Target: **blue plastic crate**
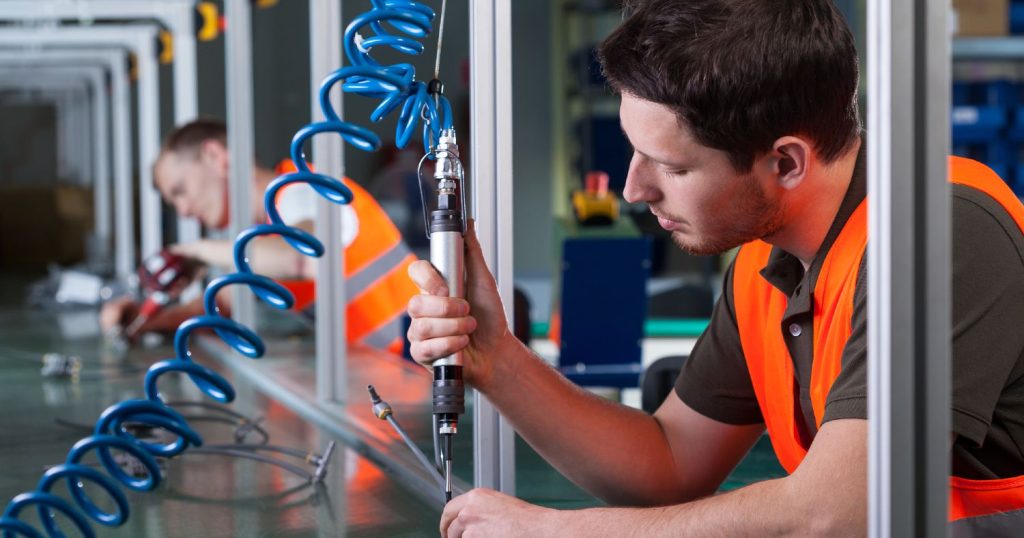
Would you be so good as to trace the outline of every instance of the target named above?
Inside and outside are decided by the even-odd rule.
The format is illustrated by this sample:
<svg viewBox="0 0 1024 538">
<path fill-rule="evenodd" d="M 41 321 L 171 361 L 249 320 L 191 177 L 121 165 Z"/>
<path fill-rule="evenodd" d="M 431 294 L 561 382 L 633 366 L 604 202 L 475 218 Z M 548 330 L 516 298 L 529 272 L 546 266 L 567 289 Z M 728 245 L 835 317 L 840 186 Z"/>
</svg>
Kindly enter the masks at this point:
<svg viewBox="0 0 1024 538">
<path fill-rule="evenodd" d="M 1009 9 L 1010 27 L 1010 32 L 1013 34 L 1020 34 L 1024 33 L 1024 3 L 1018 0 L 1014 0 L 1011 4 Z"/>
<path fill-rule="evenodd" d="M 1003 135 L 1003 131 L 1007 125 L 1008 114 L 1007 109 L 996 106 L 980 106 L 963 105 L 954 107 L 951 112 L 952 140 L 955 145 L 987 142 L 997 140 Z"/>
<path fill-rule="evenodd" d="M 1020 106 L 1013 109 L 1012 119 L 1007 130 L 1007 137 L 1014 142 L 1024 142 L 1024 106 Z"/>
<path fill-rule="evenodd" d="M 1024 165 L 1019 165 L 1014 168 L 1014 172 L 1012 176 L 1008 175 L 1005 176 L 1001 175 L 1013 191 L 1019 197 L 1024 197 Z"/>
<path fill-rule="evenodd" d="M 1015 106 L 1022 101 L 1021 96 L 1021 86 L 1008 80 L 1001 79 L 988 81 L 954 81 L 952 87 L 952 105 L 957 106 L 965 105 L 984 106 L 992 106 L 1009 108 Z"/>
</svg>

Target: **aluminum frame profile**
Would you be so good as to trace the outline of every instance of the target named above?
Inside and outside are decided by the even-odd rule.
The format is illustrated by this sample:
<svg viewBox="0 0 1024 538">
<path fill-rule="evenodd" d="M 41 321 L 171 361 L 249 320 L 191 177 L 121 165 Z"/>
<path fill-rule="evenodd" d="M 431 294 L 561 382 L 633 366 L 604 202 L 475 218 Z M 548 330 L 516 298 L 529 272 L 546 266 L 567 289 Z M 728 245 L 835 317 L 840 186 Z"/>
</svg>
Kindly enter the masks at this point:
<svg viewBox="0 0 1024 538">
<path fill-rule="evenodd" d="M 198 116 L 198 80 L 196 31 L 194 13 L 195 0 L 162 0 L 158 1 L 118 0 L 3 0 L 0 20 L 43 21 L 62 19 L 89 22 L 96 19 L 115 20 L 128 20 L 151 19 L 166 27 L 172 35 L 174 52 L 173 71 L 174 122 L 179 125 L 192 120 Z M 200 238 L 201 232 L 199 220 L 178 217 L 177 236 L 179 242 L 189 242 Z"/>
<path fill-rule="evenodd" d="M 950 201 L 946 159 L 949 148 L 950 35 L 948 29 L 948 6 L 941 3 L 868 0 L 868 26 L 868 162 L 869 240 L 868 247 L 868 300 L 869 532 L 872 537 L 947 535 L 950 422 L 951 289 Z"/>
<path fill-rule="evenodd" d="M 160 140 L 159 105 L 159 73 L 155 51 L 156 29 L 151 25 L 103 25 L 92 27 L 42 27 L 35 29 L 12 27 L 0 27 L 0 46 L 11 47 L 107 47 L 125 49 L 136 54 L 138 71 L 139 176 L 138 193 L 140 200 L 141 252 L 142 257 L 158 252 L 162 247 L 162 208 L 159 194 L 153 186 L 151 165 L 158 155 Z"/>
<path fill-rule="evenodd" d="M 512 321 L 513 289 L 512 239 L 513 227 L 513 196 L 512 75 L 511 0 L 481 0 L 470 2 L 470 93 L 471 145 L 473 152 L 471 176 L 473 211 L 476 217 L 476 227 L 488 266 L 493 268 L 505 309 L 506 319 Z M 515 473 L 514 430 L 485 397 L 474 390 L 474 482 L 476 487 L 488 487 L 515 495 Z"/>
<path fill-rule="evenodd" d="M 317 262 L 316 315 L 316 382 L 317 398 L 323 402 L 342 402 L 346 400 L 347 356 L 345 276 L 342 221 L 342 207 L 317 195 L 315 223 L 316 235 L 326 247 L 326 252 Z M 321 81 L 330 73 L 342 66 L 342 6 L 340 0 L 309 0 L 310 43 L 311 111 L 312 122 L 326 120 L 319 106 L 319 89 Z M 312 138 L 311 143 L 313 156 L 321 173 L 340 179 L 344 177 L 344 145 L 340 137 L 325 134 Z M 340 87 L 331 94 L 331 102 L 340 118 L 344 119 Z"/>
<path fill-rule="evenodd" d="M 254 122 L 251 11 L 251 0 L 225 0 L 225 14 L 232 24 L 225 35 L 226 87 L 226 117 L 229 158 L 231 163 L 228 186 L 230 232 L 233 237 L 251 225 L 251 194 L 254 158 Z M 256 313 L 254 296 L 246 286 L 231 286 L 232 318 L 247 327 L 255 327 Z"/>
</svg>

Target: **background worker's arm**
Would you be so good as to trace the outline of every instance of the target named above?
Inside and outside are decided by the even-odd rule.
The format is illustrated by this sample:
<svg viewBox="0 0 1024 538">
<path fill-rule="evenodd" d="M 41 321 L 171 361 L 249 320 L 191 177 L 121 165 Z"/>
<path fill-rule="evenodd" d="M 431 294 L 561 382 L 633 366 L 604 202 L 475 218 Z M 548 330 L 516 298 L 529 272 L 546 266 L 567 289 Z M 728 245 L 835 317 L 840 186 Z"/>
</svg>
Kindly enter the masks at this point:
<svg viewBox="0 0 1024 538">
<path fill-rule="evenodd" d="M 136 334 L 141 334 L 145 332 L 172 332 L 183 322 L 192 317 L 204 314 L 203 298 L 200 297 L 186 303 L 174 304 L 162 308 L 137 328 Z M 101 309 L 100 316 L 101 329 L 106 333 L 116 326 L 126 327 L 138 314 L 140 305 L 133 298 L 123 297 L 106 302 Z M 223 290 L 217 297 L 217 303 L 222 315 L 230 316 L 230 295 Z"/>
<path fill-rule="evenodd" d="M 486 269 L 476 237 L 471 231 L 467 236 L 467 300 L 448 298 L 444 281 L 427 262 L 417 262 L 410 267 L 410 276 L 425 293 L 410 300 L 409 312 L 413 319 L 409 333 L 412 355 L 423 364 L 465 347 L 465 374 L 469 382 L 485 393 L 517 430 L 536 450 L 571 480 L 591 492 L 615 504 L 646 505 L 680 502 L 712 494 L 762 431 L 761 425 L 735 426 L 711 420 L 690 409 L 673 394 L 654 417 L 634 409 L 603 400 L 575 386 L 533 354 L 509 333 L 492 275 Z"/>
<path fill-rule="evenodd" d="M 315 274 L 315 259 L 299 253 L 279 235 L 255 237 L 248 245 L 247 254 L 251 267 L 256 273 L 275 279 L 312 278 Z M 233 248 L 234 240 L 203 239 L 198 241 L 173 245 L 169 249 L 178 254 L 199 260 L 205 264 L 228 271 L 235 271 Z M 314 223 L 308 219 L 294 224 L 289 225 L 312 233 Z"/>
</svg>

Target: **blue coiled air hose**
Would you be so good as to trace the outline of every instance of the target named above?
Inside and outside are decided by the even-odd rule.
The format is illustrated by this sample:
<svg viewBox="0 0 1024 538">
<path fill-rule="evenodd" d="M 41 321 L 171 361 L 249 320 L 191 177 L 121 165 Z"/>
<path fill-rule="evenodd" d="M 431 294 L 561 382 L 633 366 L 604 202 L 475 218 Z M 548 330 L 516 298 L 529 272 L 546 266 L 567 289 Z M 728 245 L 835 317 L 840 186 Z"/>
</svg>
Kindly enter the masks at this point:
<svg viewBox="0 0 1024 538">
<path fill-rule="evenodd" d="M 95 537 L 89 519 L 104 526 L 119 526 L 129 518 L 129 507 L 122 486 L 137 491 L 150 491 L 158 487 L 162 475 L 155 457 L 174 457 L 192 446 L 202 446 L 203 440 L 182 415 L 164 403 L 157 390 L 160 376 L 173 372 L 186 374 L 201 391 L 218 402 L 228 403 L 236 396 L 231 384 L 216 372 L 192 360 L 188 337 L 197 329 L 213 329 L 224 342 L 246 357 L 260 358 L 266 346 L 252 330 L 220 314 L 215 302 L 216 292 L 229 285 L 245 285 L 272 308 L 289 309 L 295 300 L 289 291 L 275 281 L 253 272 L 245 255 L 247 243 L 258 236 L 279 235 L 305 256 L 322 256 L 325 247 L 311 234 L 283 223 L 274 203 L 279 189 L 294 183 L 307 183 L 328 200 L 340 204 L 350 203 L 354 195 L 340 180 L 312 172 L 303 155 L 304 142 L 317 134 L 333 132 L 362 151 L 378 150 L 381 139 L 365 128 L 341 121 L 328 99 L 332 88 L 340 81 L 344 92 L 382 100 L 370 116 L 374 123 L 400 108 L 396 131 L 396 146 L 406 147 L 418 123 L 423 120 L 423 143 L 428 154 L 443 130 L 451 127 L 451 107 L 443 95 L 429 93 L 427 84 L 416 80 L 414 66 L 404 63 L 382 66 L 369 55 L 374 47 L 384 46 L 406 54 L 421 54 L 424 48 L 419 40 L 430 34 L 434 11 L 427 6 L 411 0 L 371 0 L 372 9 L 354 19 L 344 34 L 344 49 L 351 66 L 334 71 L 320 84 L 319 99 L 325 120 L 302 127 L 293 138 L 290 154 L 298 172 L 280 176 L 268 186 L 263 200 L 270 223 L 251 227 L 238 235 L 234 247 L 235 273 L 219 277 L 208 284 L 204 296 L 205 314 L 185 321 L 177 329 L 174 340 L 175 358 L 159 361 L 149 368 L 144 380 L 145 399 L 123 401 L 104 410 L 95 426 L 94 434 L 75 443 L 65 462 L 46 471 L 34 491 L 19 494 L 7 504 L 0 519 L 3 536 L 43 537 L 41 532 L 17 518 L 25 508 L 35 507 L 48 536 L 64 536 L 56 524 L 55 513 L 63 514 L 86 537 Z M 163 429 L 176 437 L 172 443 L 157 444 L 139 440 L 124 426 L 129 423 Z M 113 458 L 112 449 L 132 455 L 148 472 L 142 479 L 127 474 Z M 91 483 L 103 490 L 116 507 L 115 512 L 105 512 L 85 493 L 85 483 Z M 74 504 L 51 493 L 53 486 L 64 480 Z M 103 472 L 79 462 L 93 450 L 99 458 Z M 360 34 L 369 27 L 369 38 Z"/>
</svg>

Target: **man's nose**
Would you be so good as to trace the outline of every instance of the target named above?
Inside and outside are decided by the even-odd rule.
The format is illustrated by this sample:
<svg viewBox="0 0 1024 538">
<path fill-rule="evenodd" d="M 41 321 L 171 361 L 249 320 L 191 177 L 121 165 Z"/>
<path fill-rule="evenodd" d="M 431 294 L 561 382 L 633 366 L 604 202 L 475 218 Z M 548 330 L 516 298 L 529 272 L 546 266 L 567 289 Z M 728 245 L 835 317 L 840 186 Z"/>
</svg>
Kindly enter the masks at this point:
<svg viewBox="0 0 1024 538">
<path fill-rule="evenodd" d="M 626 181 L 623 190 L 623 199 L 630 203 L 654 201 L 654 193 L 647 181 L 644 178 L 651 172 L 648 170 L 644 170 L 639 158 L 635 156 L 631 159 L 627 174 Z"/>
</svg>

